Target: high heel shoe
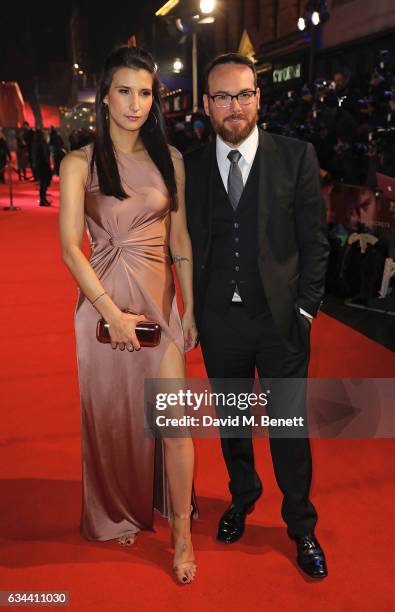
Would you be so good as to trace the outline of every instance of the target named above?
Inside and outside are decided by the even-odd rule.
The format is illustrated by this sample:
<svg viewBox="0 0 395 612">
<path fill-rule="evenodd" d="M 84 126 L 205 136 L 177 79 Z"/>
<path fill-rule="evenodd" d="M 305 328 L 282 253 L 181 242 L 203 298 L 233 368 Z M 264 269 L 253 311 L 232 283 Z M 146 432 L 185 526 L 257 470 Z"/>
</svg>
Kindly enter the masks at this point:
<svg viewBox="0 0 395 612">
<path fill-rule="evenodd" d="M 191 506 L 191 512 L 188 514 L 173 514 L 169 522 L 172 530 L 172 545 L 175 550 L 175 554 L 185 552 L 187 550 L 188 540 L 188 534 L 190 541 L 191 525 L 191 517 L 193 508 Z M 182 584 L 187 584 L 192 582 L 195 578 L 197 566 L 196 565 L 192 548 L 192 558 L 186 561 L 173 564 L 173 570 L 178 581 Z M 176 534 L 181 531 L 182 533 L 181 544 L 177 547 L 177 541 Z"/>
<path fill-rule="evenodd" d="M 132 546 L 134 543 L 136 539 L 137 535 L 138 534 L 134 532 L 130 532 L 120 537 L 119 536 L 118 541 L 119 545 L 124 546 Z"/>
</svg>

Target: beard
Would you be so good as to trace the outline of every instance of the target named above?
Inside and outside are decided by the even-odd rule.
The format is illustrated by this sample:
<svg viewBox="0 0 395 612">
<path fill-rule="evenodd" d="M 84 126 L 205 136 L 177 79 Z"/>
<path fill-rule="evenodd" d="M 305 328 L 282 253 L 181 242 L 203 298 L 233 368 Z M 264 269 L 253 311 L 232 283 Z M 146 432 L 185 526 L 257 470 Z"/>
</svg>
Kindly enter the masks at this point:
<svg viewBox="0 0 395 612">
<path fill-rule="evenodd" d="M 212 115 L 211 120 L 212 126 L 216 134 L 220 136 L 222 140 L 233 145 L 237 145 L 245 140 L 256 126 L 258 118 L 258 111 L 249 119 L 241 113 L 233 113 L 229 115 L 224 119 L 221 122 L 216 120 Z M 245 121 L 244 125 L 233 125 L 228 119 L 242 119 Z"/>
</svg>

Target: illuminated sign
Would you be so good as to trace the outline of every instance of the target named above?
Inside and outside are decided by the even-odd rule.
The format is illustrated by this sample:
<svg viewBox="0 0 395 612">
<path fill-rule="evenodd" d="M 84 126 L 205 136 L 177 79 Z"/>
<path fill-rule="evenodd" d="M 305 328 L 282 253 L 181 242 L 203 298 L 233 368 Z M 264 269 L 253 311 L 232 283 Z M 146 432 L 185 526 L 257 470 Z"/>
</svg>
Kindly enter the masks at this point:
<svg viewBox="0 0 395 612">
<path fill-rule="evenodd" d="M 302 77 L 301 76 L 301 64 L 287 66 L 283 68 L 273 69 L 273 83 L 284 83 L 290 80 Z"/>
</svg>

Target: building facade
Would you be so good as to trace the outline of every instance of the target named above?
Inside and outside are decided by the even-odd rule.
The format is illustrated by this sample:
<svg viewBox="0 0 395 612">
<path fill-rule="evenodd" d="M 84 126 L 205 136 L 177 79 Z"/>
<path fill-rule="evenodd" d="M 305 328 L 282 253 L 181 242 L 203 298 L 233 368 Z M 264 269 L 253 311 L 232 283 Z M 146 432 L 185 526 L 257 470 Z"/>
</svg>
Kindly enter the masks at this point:
<svg viewBox="0 0 395 612">
<path fill-rule="evenodd" d="M 308 0 L 220 0 L 217 5 L 215 36 L 216 52 L 237 51 L 254 58 L 262 84 L 275 90 L 284 91 L 300 87 L 308 82 L 311 57 L 311 34 L 308 27 L 303 33 L 297 29 L 298 18 L 304 14 Z M 333 74 L 334 70 L 346 64 L 355 71 L 362 70 L 372 70 L 377 63 L 380 50 L 388 50 L 388 57 L 395 57 L 395 0 L 327 0 L 326 5 L 329 18 L 314 30 L 315 42 L 313 72 L 315 77 Z"/>
</svg>

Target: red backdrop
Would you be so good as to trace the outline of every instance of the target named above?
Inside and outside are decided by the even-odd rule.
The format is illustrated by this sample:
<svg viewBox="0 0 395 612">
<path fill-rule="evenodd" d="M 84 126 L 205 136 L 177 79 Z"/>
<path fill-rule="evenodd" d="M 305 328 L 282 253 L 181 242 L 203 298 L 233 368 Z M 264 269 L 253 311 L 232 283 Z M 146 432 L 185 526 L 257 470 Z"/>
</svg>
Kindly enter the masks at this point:
<svg viewBox="0 0 395 612">
<path fill-rule="evenodd" d="M 24 102 L 22 94 L 17 82 L 0 82 L 0 127 L 14 127 L 21 126 L 24 120 L 28 121 L 31 126 L 35 126 L 35 120 L 29 103 Z M 52 125 L 55 127 L 60 127 L 60 120 L 59 111 L 56 106 L 40 105 L 44 128 Z"/>
<path fill-rule="evenodd" d="M 16 82 L 0 82 L 0 125 L 3 127 L 14 127 L 18 125 L 22 125 L 23 120 L 24 108 L 23 109 L 24 104 L 22 94 L 18 85 Z"/>
<path fill-rule="evenodd" d="M 60 119 L 58 107 L 54 106 L 44 105 L 40 105 L 42 118 L 43 122 L 43 127 L 50 127 L 51 125 L 57 128 L 61 127 L 60 126 Z M 29 103 L 25 102 L 24 105 L 24 116 L 26 121 L 28 121 L 31 126 L 34 126 L 35 122 L 34 116 L 31 108 Z"/>
</svg>

